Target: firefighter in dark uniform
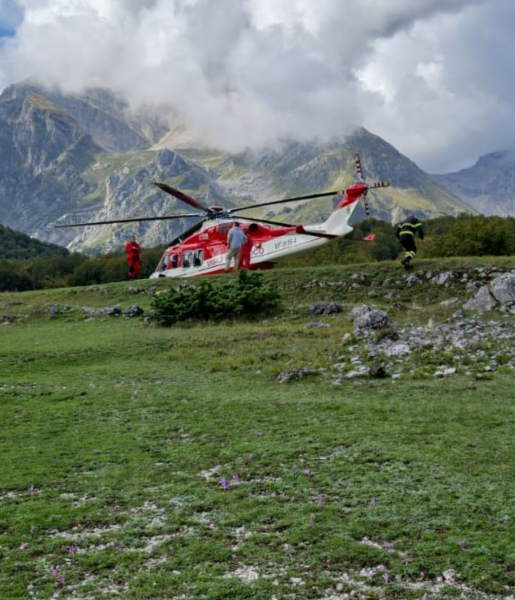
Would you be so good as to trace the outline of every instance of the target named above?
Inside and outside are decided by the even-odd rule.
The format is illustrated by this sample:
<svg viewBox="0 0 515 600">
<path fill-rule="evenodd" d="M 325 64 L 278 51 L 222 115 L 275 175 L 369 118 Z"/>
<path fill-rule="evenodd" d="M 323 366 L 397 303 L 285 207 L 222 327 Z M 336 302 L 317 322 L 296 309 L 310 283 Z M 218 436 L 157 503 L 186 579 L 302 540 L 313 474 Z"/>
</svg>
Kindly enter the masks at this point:
<svg viewBox="0 0 515 600">
<path fill-rule="evenodd" d="M 410 268 L 410 261 L 416 257 L 417 249 L 415 238 L 417 234 L 422 242 L 424 239 L 424 230 L 421 222 L 416 216 L 410 216 L 407 220 L 397 225 L 395 229 L 395 234 L 398 239 L 405 250 L 405 256 L 401 261 L 402 265 L 407 269 Z"/>
</svg>

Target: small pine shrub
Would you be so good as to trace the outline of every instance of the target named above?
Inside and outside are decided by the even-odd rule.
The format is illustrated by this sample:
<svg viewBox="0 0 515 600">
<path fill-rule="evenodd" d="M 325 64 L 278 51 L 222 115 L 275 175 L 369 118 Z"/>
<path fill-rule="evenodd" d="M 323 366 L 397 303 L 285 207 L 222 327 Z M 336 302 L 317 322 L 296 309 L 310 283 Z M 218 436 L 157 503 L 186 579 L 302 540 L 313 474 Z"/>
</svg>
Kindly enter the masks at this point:
<svg viewBox="0 0 515 600">
<path fill-rule="evenodd" d="M 280 299 L 278 291 L 270 285 L 263 285 L 262 274 L 241 270 L 235 280 L 216 285 L 210 281 L 203 280 L 199 285 L 190 283 L 183 287 L 170 288 L 168 292 L 155 297 L 152 301 L 153 318 L 161 326 L 170 326 L 176 323 L 190 320 L 199 321 L 218 321 L 242 317 L 251 318 L 255 316 L 270 313 L 279 307 Z"/>
</svg>

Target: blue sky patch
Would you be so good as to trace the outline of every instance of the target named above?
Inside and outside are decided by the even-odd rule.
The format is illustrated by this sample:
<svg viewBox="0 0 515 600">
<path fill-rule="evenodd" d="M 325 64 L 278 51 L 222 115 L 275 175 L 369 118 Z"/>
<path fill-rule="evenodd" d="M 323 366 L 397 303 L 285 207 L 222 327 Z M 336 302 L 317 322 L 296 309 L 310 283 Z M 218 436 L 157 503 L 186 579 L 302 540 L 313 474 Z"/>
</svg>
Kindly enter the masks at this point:
<svg viewBox="0 0 515 600">
<path fill-rule="evenodd" d="M 15 34 L 15 29 L 11 28 L 12 27 L 7 27 L 0 23 L 0 38 L 11 37 Z"/>
<path fill-rule="evenodd" d="M 0 38 L 11 37 L 15 35 L 17 29 L 23 18 L 23 11 L 22 9 L 15 0 L 0 0 Z"/>
</svg>

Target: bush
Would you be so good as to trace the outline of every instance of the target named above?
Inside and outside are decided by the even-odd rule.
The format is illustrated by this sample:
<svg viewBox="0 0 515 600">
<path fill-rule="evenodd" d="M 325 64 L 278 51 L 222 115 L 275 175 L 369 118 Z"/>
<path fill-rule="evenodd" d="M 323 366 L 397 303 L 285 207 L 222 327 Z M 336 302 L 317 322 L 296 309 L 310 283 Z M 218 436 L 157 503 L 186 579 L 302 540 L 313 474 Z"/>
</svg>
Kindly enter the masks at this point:
<svg viewBox="0 0 515 600">
<path fill-rule="evenodd" d="M 239 317 L 251 317 L 271 312 L 279 306 L 280 297 L 277 291 L 269 286 L 264 286 L 261 274 L 245 271 L 239 271 L 237 279 L 217 286 L 210 281 L 203 280 L 200 284 L 190 283 L 178 288 L 170 288 L 167 292 L 157 296 L 152 300 L 153 317 L 160 326 L 170 326 L 177 322 L 189 320 L 217 321 Z"/>
</svg>

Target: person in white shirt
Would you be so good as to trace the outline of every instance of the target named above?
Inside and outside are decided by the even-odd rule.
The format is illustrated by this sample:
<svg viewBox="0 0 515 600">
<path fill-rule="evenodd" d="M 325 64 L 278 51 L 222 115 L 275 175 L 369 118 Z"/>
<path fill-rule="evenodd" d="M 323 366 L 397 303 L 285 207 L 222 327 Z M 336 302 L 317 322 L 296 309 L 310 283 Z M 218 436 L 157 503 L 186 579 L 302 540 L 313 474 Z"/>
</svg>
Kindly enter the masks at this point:
<svg viewBox="0 0 515 600">
<path fill-rule="evenodd" d="M 226 274 L 230 269 L 231 260 L 234 260 L 234 270 L 238 270 L 239 256 L 242 245 L 248 240 L 245 234 L 240 228 L 239 222 L 235 221 L 233 226 L 228 233 L 227 242 L 227 249 L 225 270 Z"/>
</svg>

